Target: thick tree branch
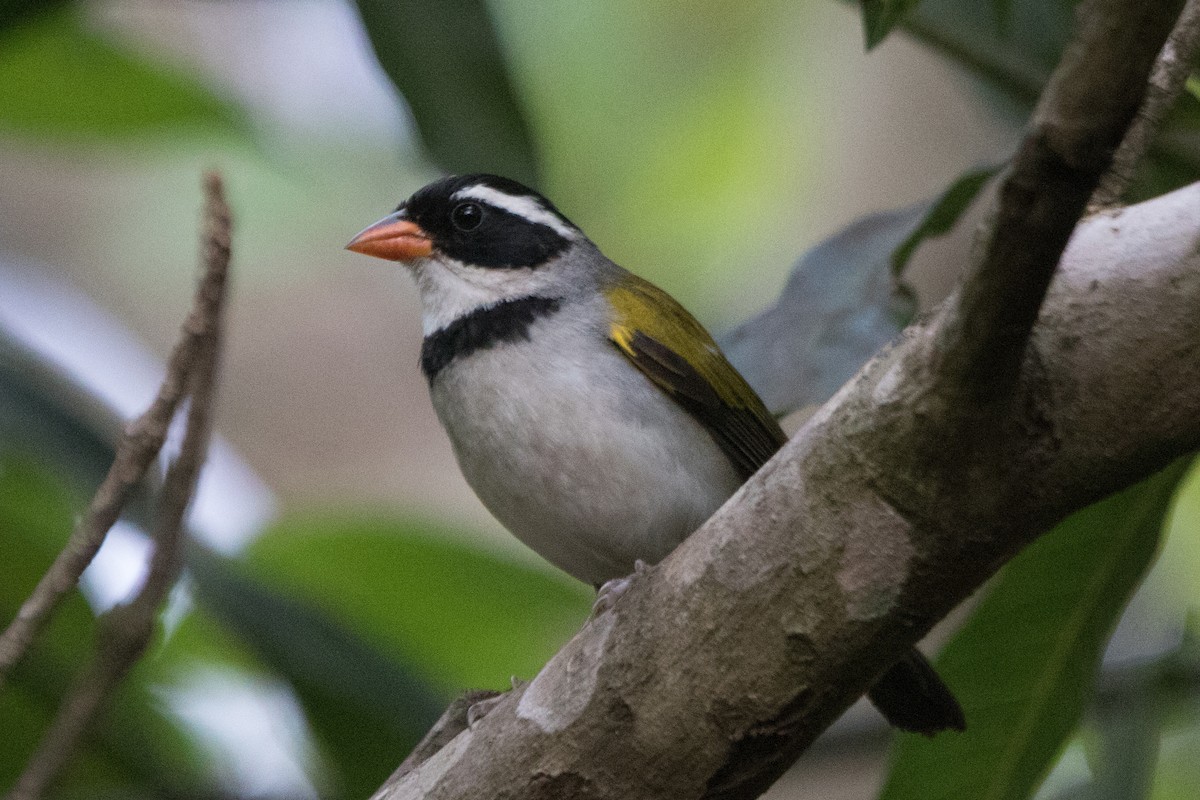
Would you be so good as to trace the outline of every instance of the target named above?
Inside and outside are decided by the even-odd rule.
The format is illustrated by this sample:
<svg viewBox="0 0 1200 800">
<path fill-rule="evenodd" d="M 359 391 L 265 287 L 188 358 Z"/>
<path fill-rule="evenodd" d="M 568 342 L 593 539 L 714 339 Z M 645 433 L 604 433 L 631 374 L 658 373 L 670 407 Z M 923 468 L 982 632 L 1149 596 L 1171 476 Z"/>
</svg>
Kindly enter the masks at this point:
<svg viewBox="0 0 1200 800">
<path fill-rule="evenodd" d="M 116 607 L 100 618 L 95 656 L 80 673 L 7 800 L 37 800 L 64 769 L 83 734 L 105 701 L 143 652 L 151 638 L 159 611 L 179 573 L 184 535 L 184 517 L 192 497 L 209 440 L 215 378 L 220 347 L 221 321 L 230 251 L 230 217 L 219 178 L 215 174 L 207 177 L 204 246 L 205 274 L 197 293 L 195 306 L 185 322 L 179 348 L 189 341 L 191 354 L 182 384 L 191 398 L 180 453 L 168 469 L 157 500 L 154 522 L 154 548 L 145 580 L 133 600 Z M 119 505 L 113 509 L 113 517 L 121 510 Z"/>
<path fill-rule="evenodd" d="M 378 794 L 377 798 L 744 798 L 756 796 L 901 653 L 1023 546 L 1067 514 L 1200 448 L 1200 183 L 1157 200 L 1088 220 L 1076 234 L 1048 296 L 1024 362 L 1013 410 L 964 480 L 950 477 L 961 459 L 951 448 L 935 454 L 915 446 L 947 411 L 927 390 L 928 356 L 945 323 L 940 317 L 913 328 L 898 345 L 876 358 L 796 435 L 786 448 L 669 558 L 639 578 L 611 612 L 588 624 L 524 690 L 516 690 L 484 719 Z"/>
<path fill-rule="evenodd" d="M 1038 103 L 1027 135 L 998 187 L 998 205 L 979 247 L 979 257 L 958 295 L 945 305 L 946 322 L 940 329 L 935 366 L 939 388 L 952 404 L 967 399 L 974 414 L 982 404 L 1001 411 L 1018 376 L 1025 346 L 1046 290 L 1067 241 L 1117 149 L 1146 92 L 1149 71 L 1180 13 L 1183 0 L 1147 0 L 1133 4 L 1123 0 L 1088 0 L 1077 9 L 1076 33 Z"/>
<path fill-rule="evenodd" d="M 1098 209 L 1117 203 L 1133 181 L 1138 167 L 1149 150 L 1155 135 L 1184 88 L 1200 49 L 1200 0 L 1188 0 L 1170 36 L 1160 52 L 1154 65 L 1144 100 L 1120 147 L 1114 156 L 1112 167 L 1104 177 L 1089 204 Z"/>
</svg>

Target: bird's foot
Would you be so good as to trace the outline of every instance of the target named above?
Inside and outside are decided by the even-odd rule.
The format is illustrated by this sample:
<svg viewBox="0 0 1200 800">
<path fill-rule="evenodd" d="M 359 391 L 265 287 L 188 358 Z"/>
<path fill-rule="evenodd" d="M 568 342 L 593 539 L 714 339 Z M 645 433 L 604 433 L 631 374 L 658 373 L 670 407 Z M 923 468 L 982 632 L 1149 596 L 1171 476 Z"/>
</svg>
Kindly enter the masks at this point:
<svg viewBox="0 0 1200 800">
<path fill-rule="evenodd" d="M 506 698 L 509 692 L 500 692 L 471 703 L 467 711 L 467 727 L 472 727 L 486 716 Z M 522 688 L 529 682 L 513 676 L 510 680 L 512 690 Z"/>
<path fill-rule="evenodd" d="M 634 563 L 634 572 L 627 576 L 606 581 L 597 589 L 597 595 L 592 607 L 591 618 L 597 618 L 611 610 L 615 604 L 629 589 L 636 578 L 647 570 L 648 566 L 643 560 L 637 559 Z"/>
<path fill-rule="evenodd" d="M 468 727 L 472 727 L 490 713 L 505 697 L 507 693 L 501 693 L 492 697 L 480 700 L 470 705 L 467 712 L 467 723 Z"/>
</svg>

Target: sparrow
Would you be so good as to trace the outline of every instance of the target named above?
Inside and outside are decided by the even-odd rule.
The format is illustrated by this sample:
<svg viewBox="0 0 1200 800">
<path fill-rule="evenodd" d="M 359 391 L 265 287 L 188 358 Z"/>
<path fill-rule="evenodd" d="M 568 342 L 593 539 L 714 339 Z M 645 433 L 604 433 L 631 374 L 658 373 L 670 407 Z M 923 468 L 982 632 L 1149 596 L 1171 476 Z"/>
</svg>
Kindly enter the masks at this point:
<svg viewBox="0 0 1200 800">
<path fill-rule="evenodd" d="M 424 337 L 419 361 L 434 405 L 467 482 L 500 523 L 549 562 L 597 588 L 628 575 L 641 563 L 657 563 L 706 520 L 788 440 L 778 423 L 700 323 L 666 292 L 617 265 L 543 195 L 513 180 L 487 173 L 442 178 L 418 190 L 392 213 L 360 232 L 346 247 L 353 251 L 405 264 L 420 293 Z M 924 656 L 914 648 L 881 676 L 867 695 L 893 726 L 926 735 L 966 727 L 961 707 Z"/>
</svg>

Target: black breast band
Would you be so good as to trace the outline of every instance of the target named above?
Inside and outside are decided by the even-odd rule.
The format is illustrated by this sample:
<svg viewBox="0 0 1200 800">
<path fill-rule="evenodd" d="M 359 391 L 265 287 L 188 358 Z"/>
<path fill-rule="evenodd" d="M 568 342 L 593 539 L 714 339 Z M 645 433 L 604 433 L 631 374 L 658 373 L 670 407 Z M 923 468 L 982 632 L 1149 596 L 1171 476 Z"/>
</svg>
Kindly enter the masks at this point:
<svg viewBox="0 0 1200 800">
<path fill-rule="evenodd" d="M 498 343 L 529 339 L 529 328 L 537 319 L 551 315 L 560 309 L 561 299 L 534 296 L 505 301 L 472 312 L 424 338 L 421 352 L 421 369 L 431 383 L 438 373 L 457 358 L 466 356 L 478 350 L 487 349 Z"/>
</svg>

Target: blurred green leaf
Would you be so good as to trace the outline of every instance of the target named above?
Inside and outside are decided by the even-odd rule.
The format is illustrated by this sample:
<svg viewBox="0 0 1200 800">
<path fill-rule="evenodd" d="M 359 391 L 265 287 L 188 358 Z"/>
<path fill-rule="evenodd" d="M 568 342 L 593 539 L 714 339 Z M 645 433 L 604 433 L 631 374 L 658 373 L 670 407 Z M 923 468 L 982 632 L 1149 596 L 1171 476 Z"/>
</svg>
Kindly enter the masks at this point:
<svg viewBox="0 0 1200 800">
<path fill-rule="evenodd" d="M 1075 514 L 1026 549 L 1001 572 L 974 613 L 938 658 L 938 669 L 962 702 L 968 722 L 966 733 L 927 740 L 909 736 L 897 738 L 890 775 L 881 796 L 887 800 L 980 798 L 1011 800 L 1028 797 L 1045 776 L 1080 717 L 1111 629 L 1154 557 L 1168 506 L 1187 465 L 1180 462 L 1154 477 Z"/>
<path fill-rule="evenodd" d="M 253 579 L 227 559 L 196 548 L 187 560 L 203 607 L 261 657 L 264 662 L 291 683 L 303 705 L 312 728 L 331 759 L 335 782 L 346 797 L 365 796 L 378 787 L 439 716 L 447 698 L 438 695 L 403 659 L 395 659 L 312 604 L 280 592 Z"/>
<path fill-rule="evenodd" d="M 1190 728 L 1165 737 L 1160 752 L 1160 759 L 1151 796 L 1154 800 L 1193 800 L 1197 795 L 1197 787 L 1200 787 L 1200 759 L 1195 758 L 1200 749 L 1200 724 L 1194 724 Z"/>
<path fill-rule="evenodd" d="M 53 466 L 53 472 L 71 491 L 86 496 L 102 481 L 113 459 L 115 443 L 121 428 L 120 420 L 47 358 L 31 350 L 14 334 L 0 325 L 0 447 L 11 452 L 36 454 L 40 463 Z M 144 493 L 138 492 L 137 512 L 144 513 Z M 4 278 L 0 275 L 0 291 L 5 291 Z"/>
<path fill-rule="evenodd" d="M 1079 0 L 1009 0 L 1003 18 L 986 4 L 971 0 L 924 0 L 920 7 L 904 20 L 904 28 L 929 46 L 962 65 L 988 86 L 1003 93 L 1012 104 L 1010 112 L 1024 117 L 1036 101 L 1043 85 L 1059 61 L 1063 48 L 1073 29 L 1073 9 Z"/>
<path fill-rule="evenodd" d="M 910 10 L 916 7 L 920 0 L 861 0 L 866 44 L 868 50 L 874 47 L 882 41 Z"/>
<path fill-rule="evenodd" d="M 66 4 L 67 0 L 0 0 L 0 32 L 13 25 L 21 22 L 28 16 L 38 13 L 43 13 Z"/>
<path fill-rule="evenodd" d="M 362 796 L 376 788 L 438 716 L 449 699 L 463 689 L 479 687 L 507 688 L 510 675 L 532 676 L 586 617 L 591 591 L 438 536 L 430 524 L 394 519 L 327 516 L 286 519 L 275 525 L 253 545 L 244 562 L 237 565 L 198 551 L 190 561 L 200 603 L 294 686 L 345 796 Z M 368 742 L 361 734 L 364 729 L 374 731 Z"/>
<path fill-rule="evenodd" d="M 1177 188 L 1182 184 L 1200 178 L 1200 128 L 1200 99 L 1190 90 L 1184 92 L 1168 115 L 1157 137 L 1151 155 L 1142 166 L 1137 180 L 1130 190 L 1130 197 L 1135 199 L 1156 196 Z"/>
<path fill-rule="evenodd" d="M 898 276 L 902 274 L 912 255 L 924 240 L 946 234 L 951 230 L 984 186 L 999 170 L 998 165 L 970 171 L 961 176 L 934 202 L 920 223 L 904 241 L 893 251 L 891 261 L 893 273 Z"/>
<path fill-rule="evenodd" d="M 75 592 L 66 598 L 49 627 L 37 639 L 24 659 L 17 664 L 0 693 L 0 729 L 5 730 L 5 746 L 0 748 L 0 785 L 11 786 L 38 742 L 71 678 L 71 670 L 82 664 L 90 646 L 93 617 L 82 596 Z M 13 453 L 8 447 L 0 457 L 0 553 L 0 625 L 7 625 L 53 559 L 58 545 L 64 540 L 72 522 L 72 502 L 64 490 L 29 460 Z M 92 758 L 73 769 L 68 781 L 80 778 L 108 785 L 130 780 L 137 771 L 119 763 L 119 758 Z"/>
<path fill-rule="evenodd" d="M 357 5 L 381 65 L 406 101 L 430 156 L 442 168 L 456 173 L 487 172 L 500 174 L 537 186 L 538 163 L 534 143 L 485 0 L 449 0 L 432 4 L 418 0 L 357 0 Z"/>
<path fill-rule="evenodd" d="M 412 659 L 446 691 L 454 694 L 464 688 L 507 688 L 510 676 L 531 677 L 582 624 L 591 605 L 591 589 L 545 571 L 513 563 L 461 542 L 461 538 L 436 524 L 414 519 L 329 514 L 288 518 L 271 527 L 247 553 L 248 563 L 271 584 L 283 586 L 321 607 L 372 642 L 401 658 Z"/>
<path fill-rule="evenodd" d="M 904 28 L 924 43 L 966 68 L 992 93 L 992 107 L 1015 122 L 1023 122 L 1033 108 L 1045 82 L 1057 64 L 1073 29 L 1074 12 L 1079 0 L 1008 0 L 986 4 L 971 0 L 926 0 L 901 22 Z M 1158 195 L 1200 178 L 1200 108 L 1190 96 L 1183 99 L 1162 127 L 1129 195 L 1132 201 Z"/>
<path fill-rule="evenodd" d="M 992 0 L 992 7 L 996 22 L 1001 29 L 1006 29 L 1011 20 L 1012 12 L 1012 0 Z"/>
<path fill-rule="evenodd" d="M 1147 796 L 1153 782 L 1159 749 L 1163 711 L 1151 685 L 1134 686 L 1122 698 L 1122 712 L 1108 718 L 1098 729 L 1094 744 L 1088 752 L 1093 778 L 1088 796 L 1090 800 L 1138 800 Z"/>
<path fill-rule="evenodd" d="M 186 75 L 144 62 L 85 29 L 79 11 L 69 7 L 26 17 L 0 33 L 0 130 L 45 140 L 56 139 L 142 137 L 168 131 L 231 132 L 245 136 L 245 125 L 236 111 Z"/>
<path fill-rule="evenodd" d="M 131 676 L 113 697 L 93 735 L 87 738 L 60 785 L 64 794 L 75 792 L 88 797 L 106 789 L 157 794 L 209 788 L 199 772 L 199 760 L 190 743 L 161 712 L 153 688 Z M 0 785 L 11 785 L 45 730 L 74 677 L 91 654 L 94 631 L 94 617 L 84 598 L 77 591 L 68 596 L 0 692 L 0 730 L 4 730 L 4 746 L 0 748 Z M 28 459 L 8 452 L 0 454 L 0 569 L 0 620 L 6 625 L 47 567 L 68 535 L 78 504 L 41 468 Z"/>
</svg>

